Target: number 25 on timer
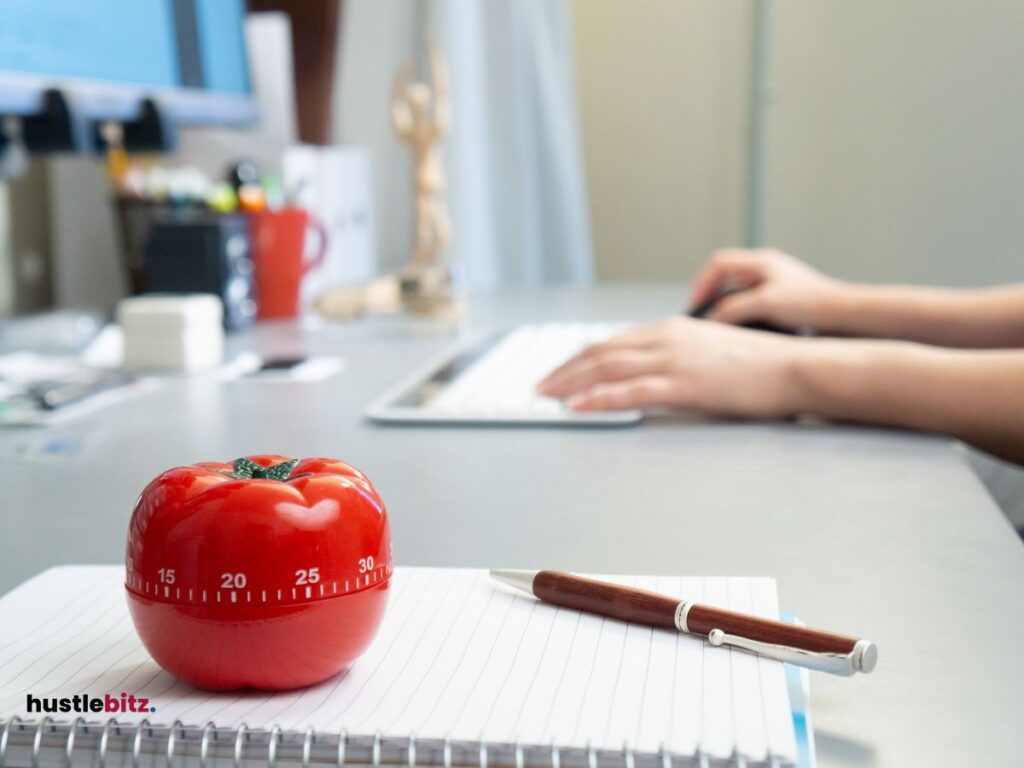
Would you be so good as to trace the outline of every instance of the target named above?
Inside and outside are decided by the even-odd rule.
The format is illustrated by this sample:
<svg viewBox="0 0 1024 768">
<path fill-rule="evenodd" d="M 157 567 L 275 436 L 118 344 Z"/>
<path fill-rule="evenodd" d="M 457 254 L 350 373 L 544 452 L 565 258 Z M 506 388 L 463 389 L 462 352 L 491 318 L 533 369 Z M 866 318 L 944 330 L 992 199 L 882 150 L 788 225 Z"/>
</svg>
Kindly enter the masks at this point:
<svg viewBox="0 0 1024 768">
<path fill-rule="evenodd" d="M 211 462 L 172 469 L 160 475 L 144 489 L 133 512 L 128 535 L 125 588 L 133 620 L 146 649 L 167 671 L 200 687 L 217 690 L 251 687 L 274 691 L 316 684 L 348 667 L 370 643 L 383 617 L 392 569 L 390 531 L 385 505 L 366 476 L 350 465 L 334 459 L 291 459 L 275 455 L 256 455 L 228 463 Z"/>
</svg>

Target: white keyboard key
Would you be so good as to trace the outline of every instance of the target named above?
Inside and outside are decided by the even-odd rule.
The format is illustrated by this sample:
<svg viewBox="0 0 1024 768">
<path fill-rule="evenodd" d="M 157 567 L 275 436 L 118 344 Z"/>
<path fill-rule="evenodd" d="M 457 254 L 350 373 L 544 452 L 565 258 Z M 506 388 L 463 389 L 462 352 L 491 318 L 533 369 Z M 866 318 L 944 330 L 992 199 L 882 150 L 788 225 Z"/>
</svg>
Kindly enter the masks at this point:
<svg viewBox="0 0 1024 768">
<path fill-rule="evenodd" d="M 587 323 L 546 323 L 520 327 L 500 338 L 453 381 L 442 385 L 441 391 L 429 401 L 414 405 L 405 405 L 408 392 L 428 380 L 439 367 L 400 390 L 401 394 L 387 396 L 367 409 L 371 418 L 387 421 L 498 423 L 597 424 L 626 424 L 638 422 L 643 415 L 638 411 L 575 414 L 559 401 L 537 395 L 536 386 L 549 373 L 590 344 L 602 340 L 623 329 L 623 325 Z M 451 362 L 458 353 L 453 353 L 440 367 Z"/>
</svg>

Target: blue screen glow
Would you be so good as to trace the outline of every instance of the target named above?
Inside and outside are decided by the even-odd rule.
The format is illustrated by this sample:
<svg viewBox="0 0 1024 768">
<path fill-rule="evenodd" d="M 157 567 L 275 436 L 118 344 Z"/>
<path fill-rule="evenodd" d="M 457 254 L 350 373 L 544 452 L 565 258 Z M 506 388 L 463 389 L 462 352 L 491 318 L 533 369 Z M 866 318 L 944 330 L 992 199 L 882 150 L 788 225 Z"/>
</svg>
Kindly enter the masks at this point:
<svg viewBox="0 0 1024 768">
<path fill-rule="evenodd" d="M 90 0 L 81 3 L 64 0 L 0 0 L 0 72 L 32 74 L 56 78 L 72 77 L 165 88 L 181 87 L 183 49 L 178 46 L 182 35 L 193 41 L 192 50 L 198 50 L 202 89 L 247 95 L 249 82 L 243 30 L 244 12 L 242 0 L 187 0 L 196 27 L 183 30 L 176 29 L 175 0 Z"/>
</svg>

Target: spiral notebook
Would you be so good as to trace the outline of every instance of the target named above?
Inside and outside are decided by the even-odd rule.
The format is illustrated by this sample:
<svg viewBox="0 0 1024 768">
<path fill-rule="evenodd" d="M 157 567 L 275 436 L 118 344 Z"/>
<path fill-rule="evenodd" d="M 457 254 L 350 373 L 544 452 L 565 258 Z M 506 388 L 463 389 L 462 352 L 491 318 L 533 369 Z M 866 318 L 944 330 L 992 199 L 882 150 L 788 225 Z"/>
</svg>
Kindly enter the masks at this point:
<svg viewBox="0 0 1024 768">
<path fill-rule="evenodd" d="M 0 762 L 6 768 L 113 768 L 238 768 L 245 764 L 495 766 L 562 768 L 669 768 L 686 765 L 790 766 L 797 762 L 797 748 L 783 664 L 706 643 L 700 638 L 616 621 L 548 605 L 495 583 L 481 570 L 396 568 L 386 618 L 371 647 L 347 672 L 304 690 L 275 694 L 252 691 L 213 693 L 195 689 L 163 672 L 142 648 L 128 616 L 123 589 L 123 569 L 115 566 L 69 566 L 48 570 L 0 598 Z M 768 578 L 610 577 L 602 578 L 777 619 L 776 583 Z M 76 713 L 75 696 L 121 701 L 122 695 L 148 699 L 149 712 Z"/>
</svg>

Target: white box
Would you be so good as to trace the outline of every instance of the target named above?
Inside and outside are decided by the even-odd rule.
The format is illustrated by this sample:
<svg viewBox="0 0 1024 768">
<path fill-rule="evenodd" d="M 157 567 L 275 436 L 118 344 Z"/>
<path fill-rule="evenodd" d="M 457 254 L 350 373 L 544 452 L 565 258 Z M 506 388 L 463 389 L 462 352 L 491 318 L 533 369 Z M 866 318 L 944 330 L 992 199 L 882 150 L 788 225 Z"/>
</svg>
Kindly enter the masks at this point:
<svg viewBox="0 0 1024 768">
<path fill-rule="evenodd" d="M 370 156 L 365 147 L 352 145 L 322 147 L 309 145 L 296 145 L 287 148 L 282 155 L 282 181 L 290 202 L 308 210 L 326 228 L 328 243 L 323 265 L 309 274 L 303 282 L 302 295 L 303 306 L 307 306 L 323 291 L 343 285 L 366 281 L 373 277 L 376 271 Z"/>
<path fill-rule="evenodd" d="M 117 316 L 124 333 L 124 366 L 130 370 L 148 369 L 191 372 L 213 368 L 222 363 L 224 351 L 223 308 L 219 297 L 209 294 L 167 295 L 163 294 L 149 294 L 122 300 L 118 305 Z"/>
</svg>

